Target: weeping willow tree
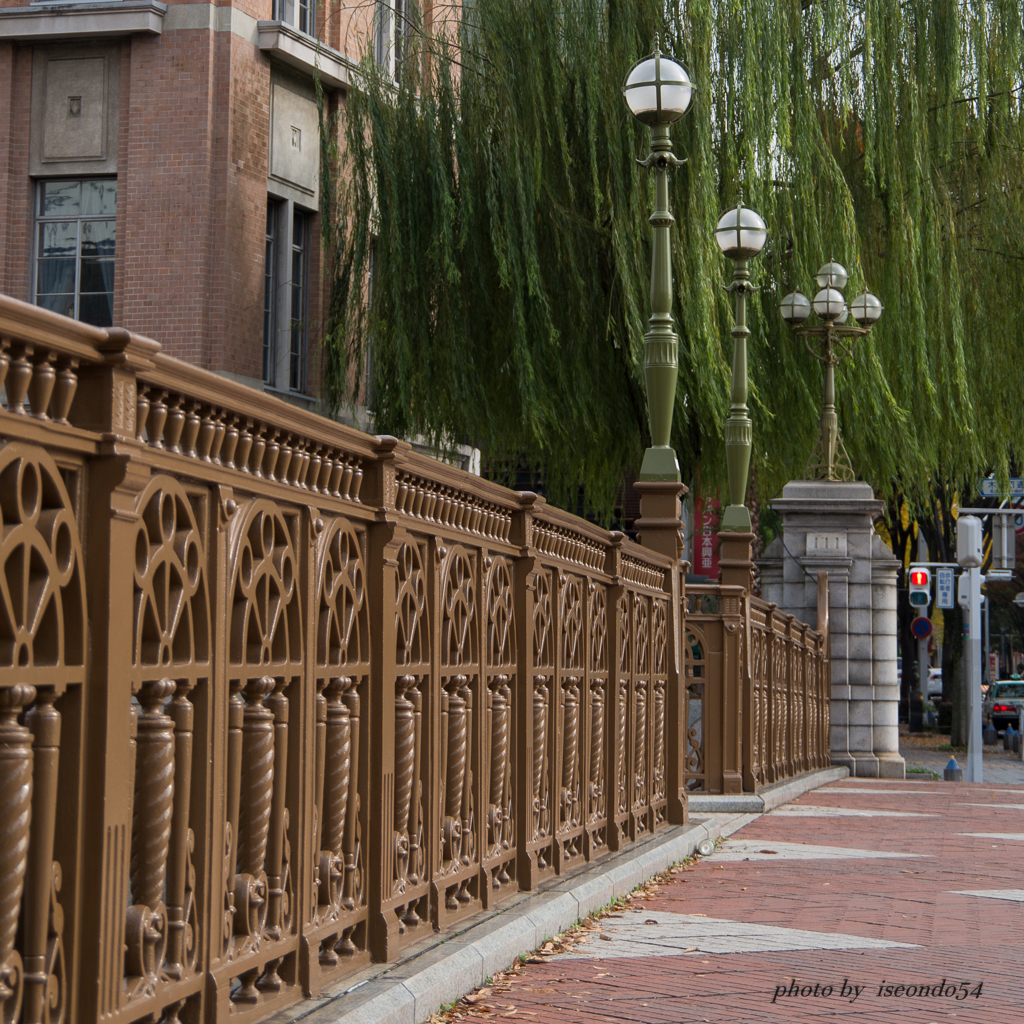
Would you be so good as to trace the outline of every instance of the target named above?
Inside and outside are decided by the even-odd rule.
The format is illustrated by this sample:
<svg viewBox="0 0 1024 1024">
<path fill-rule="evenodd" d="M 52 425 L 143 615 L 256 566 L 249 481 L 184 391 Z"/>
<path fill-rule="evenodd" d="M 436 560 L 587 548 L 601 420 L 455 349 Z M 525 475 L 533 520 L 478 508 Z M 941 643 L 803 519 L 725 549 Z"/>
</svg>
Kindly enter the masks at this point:
<svg viewBox="0 0 1024 1024">
<path fill-rule="evenodd" d="M 492 458 L 516 456 L 545 467 L 550 494 L 569 494 L 582 484 L 595 507 L 609 508 L 625 467 L 637 468 L 648 440 L 641 343 L 649 310 L 651 178 L 636 162 L 648 153 L 647 131 L 630 117 L 619 90 L 627 68 L 660 43 L 687 68 L 697 87 L 690 112 L 672 129 L 676 153 L 689 161 L 673 175 L 675 310 L 681 343 L 673 442 L 685 477 L 722 482 L 731 349 L 725 263 L 712 238 L 717 218 L 742 195 L 769 225 L 770 242 L 753 266 L 758 291 L 749 315 L 753 475 L 762 498 L 802 473 L 818 428 L 822 370 L 780 320 L 777 301 L 793 287 L 813 294 L 813 273 L 832 256 L 850 270 L 849 297 L 867 285 L 887 306 L 882 321 L 836 374 L 840 424 L 854 467 L 882 493 L 926 499 L 931 474 L 964 481 L 991 467 L 1005 477 L 1024 450 L 1024 194 L 1022 190 L 1022 2 L 1009 0 L 466 0 L 444 30 L 417 22 L 397 81 L 364 62 L 361 89 L 349 99 L 325 240 L 333 258 L 333 292 L 323 351 L 325 397 L 333 407 L 359 397 L 366 374 L 378 431 L 477 444 Z"/>
</svg>

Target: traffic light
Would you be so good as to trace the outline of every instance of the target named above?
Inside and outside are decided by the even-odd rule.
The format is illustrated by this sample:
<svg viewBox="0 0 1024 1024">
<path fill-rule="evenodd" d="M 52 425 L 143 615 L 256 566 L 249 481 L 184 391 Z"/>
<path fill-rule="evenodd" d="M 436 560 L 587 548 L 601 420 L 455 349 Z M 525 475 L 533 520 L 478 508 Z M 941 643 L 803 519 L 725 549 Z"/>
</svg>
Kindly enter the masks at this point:
<svg viewBox="0 0 1024 1024">
<path fill-rule="evenodd" d="M 928 568 L 920 567 L 911 567 L 910 574 L 909 600 L 912 606 L 924 608 L 931 603 L 931 573 Z"/>
<path fill-rule="evenodd" d="M 960 516 L 957 522 L 956 532 L 957 540 L 957 561 L 962 568 L 980 568 L 983 562 L 982 529 L 981 520 L 975 516 L 966 514 Z"/>
</svg>

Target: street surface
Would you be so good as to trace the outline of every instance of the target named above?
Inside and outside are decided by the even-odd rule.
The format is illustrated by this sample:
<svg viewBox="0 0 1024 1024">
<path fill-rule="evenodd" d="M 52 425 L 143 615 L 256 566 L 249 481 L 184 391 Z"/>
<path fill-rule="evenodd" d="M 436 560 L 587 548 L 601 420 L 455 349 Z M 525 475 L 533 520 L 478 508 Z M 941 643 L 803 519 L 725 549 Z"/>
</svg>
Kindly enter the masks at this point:
<svg viewBox="0 0 1024 1024">
<path fill-rule="evenodd" d="M 732 833 L 711 856 L 687 865 L 545 951 L 443 1015 L 447 1021 L 502 1018 L 543 1024 L 738 1022 L 899 1021 L 910 1024 L 944 1021 L 1006 1023 L 1022 1019 L 1022 945 L 1020 928 L 1024 899 L 1024 771 L 1016 761 L 1018 785 L 848 779 L 829 785 L 763 816 L 738 816 Z"/>
</svg>

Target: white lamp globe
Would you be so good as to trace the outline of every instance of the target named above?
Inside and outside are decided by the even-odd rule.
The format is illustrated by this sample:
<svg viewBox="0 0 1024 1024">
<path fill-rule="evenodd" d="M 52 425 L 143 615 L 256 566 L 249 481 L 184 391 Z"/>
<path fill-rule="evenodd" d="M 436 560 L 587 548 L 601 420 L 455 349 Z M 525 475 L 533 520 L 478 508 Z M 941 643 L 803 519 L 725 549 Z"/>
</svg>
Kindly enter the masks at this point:
<svg viewBox="0 0 1024 1024">
<path fill-rule="evenodd" d="M 815 278 L 817 284 L 820 289 L 841 289 L 845 287 L 848 281 L 848 275 L 846 269 L 839 263 L 831 261 L 820 268 Z"/>
<path fill-rule="evenodd" d="M 720 218 L 715 231 L 716 241 L 725 256 L 731 259 L 747 259 L 757 255 L 764 247 L 767 237 L 767 228 L 759 215 L 739 202 L 736 207 L 729 210 Z"/>
<path fill-rule="evenodd" d="M 836 288 L 824 288 L 815 295 L 813 302 L 813 308 L 820 318 L 829 322 L 835 321 L 846 310 L 846 303 L 841 293 Z"/>
<path fill-rule="evenodd" d="M 622 91 L 630 110 L 637 119 L 648 126 L 670 124 L 678 120 L 686 113 L 691 101 L 693 86 L 686 71 L 680 64 L 665 56 L 657 48 L 653 54 L 636 63 L 629 71 Z"/>
<path fill-rule="evenodd" d="M 879 299 L 871 293 L 866 292 L 853 300 L 851 307 L 852 315 L 860 326 L 871 326 L 879 320 L 883 311 L 883 306 Z"/>
<path fill-rule="evenodd" d="M 791 325 L 797 325 L 803 323 L 810 315 L 812 308 L 810 300 L 801 293 L 795 291 L 784 296 L 780 303 L 780 311 L 784 320 Z"/>
</svg>

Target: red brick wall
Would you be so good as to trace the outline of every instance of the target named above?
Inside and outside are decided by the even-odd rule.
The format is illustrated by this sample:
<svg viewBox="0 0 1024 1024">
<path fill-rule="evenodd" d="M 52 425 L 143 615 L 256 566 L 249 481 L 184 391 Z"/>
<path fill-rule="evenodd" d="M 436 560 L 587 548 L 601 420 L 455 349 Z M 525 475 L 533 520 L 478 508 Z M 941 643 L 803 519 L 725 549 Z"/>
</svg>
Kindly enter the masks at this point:
<svg viewBox="0 0 1024 1024">
<path fill-rule="evenodd" d="M 32 48 L 0 42 L 0 253 L 4 253 L 0 275 L 0 290 L 26 302 L 32 297 L 30 276 L 33 187 L 28 175 L 30 135 Z"/>
<path fill-rule="evenodd" d="M 211 370 L 224 370 L 257 379 L 261 376 L 265 228 L 268 168 L 271 64 L 255 45 L 229 32 L 165 29 L 160 36 L 136 36 L 122 43 L 118 148 L 118 198 L 114 322 L 158 340 L 169 353 Z M 26 300 L 31 298 L 30 279 L 33 183 L 28 175 L 32 76 L 32 47 L 0 43 L 0 290 Z M 320 34 L 355 60 L 360 56 L 372 24 L 372 2 L 319 9 Z M 316 394 L 319 386 L 319 350 L 328 291 L 321 277 L 319 224 L 314 226 L 310 268 L 310 345 L 306 392 Z M 235 7 L 257 19 L 271 18 L 272 0 L 235 0 Z"/>
</svg>

